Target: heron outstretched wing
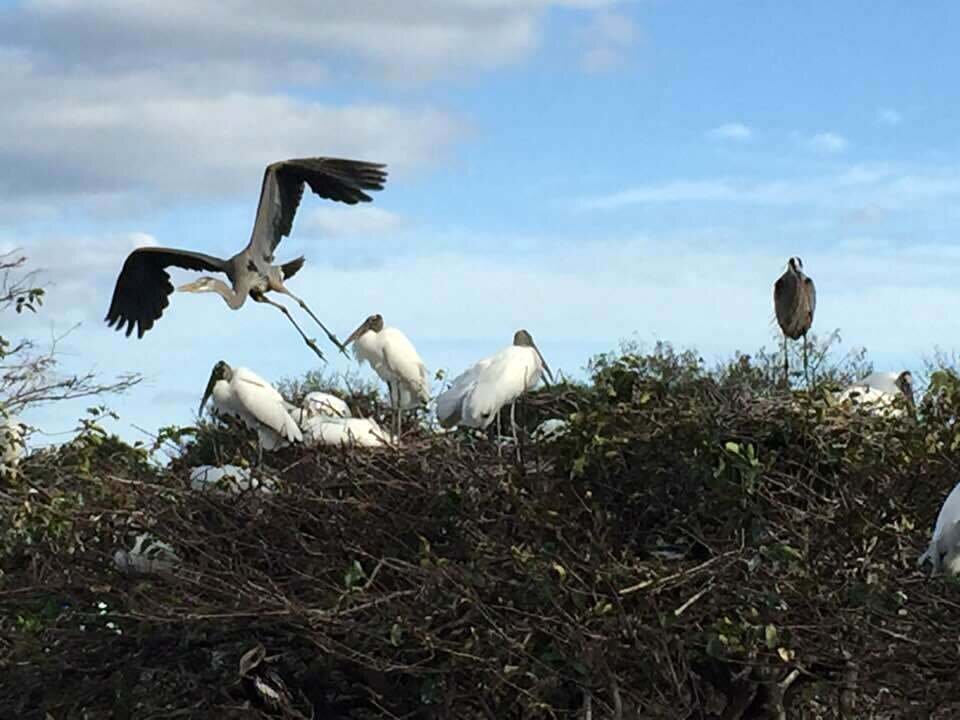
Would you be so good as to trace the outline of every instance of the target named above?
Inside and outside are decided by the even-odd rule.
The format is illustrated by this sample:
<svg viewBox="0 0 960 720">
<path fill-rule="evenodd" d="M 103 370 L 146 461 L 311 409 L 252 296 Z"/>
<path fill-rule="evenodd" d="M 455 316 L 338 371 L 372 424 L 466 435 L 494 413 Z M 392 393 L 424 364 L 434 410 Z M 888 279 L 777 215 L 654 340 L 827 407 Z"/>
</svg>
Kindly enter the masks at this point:
<svg viewBox="0 0 960 720">
<path fill-rule="evenodd" d="M 269 165 L 265 171 L 256 218 L 251 239 L 247 249 L 253 251 L 255 257 L 271 263 L 273 253 L 282 238 L 288 236 L 306 183 L 314 193 L 323 198 L 349 204 L 373 200 L 365 191 L 377 191 L 383 188 L 387 175 L 384 164 L 344 159 L 318 157 L 286 160 Z"/>
<path fill-rule="evenodd" d="M 145 247 L 134 250 L 127 258 L 117 279 L 110 306 L 105 319 L 108 325 L 119 331 L 124 330 L 128 338 L 136 325 L 138 338 L 151 329 L 169 303 L 168 297 L 174 288 L 165 269 L 170 266 L 199 271 L 226 272 L 226 262 L 218 258 L 193 251 L 159 247 Z"/>
</svg>

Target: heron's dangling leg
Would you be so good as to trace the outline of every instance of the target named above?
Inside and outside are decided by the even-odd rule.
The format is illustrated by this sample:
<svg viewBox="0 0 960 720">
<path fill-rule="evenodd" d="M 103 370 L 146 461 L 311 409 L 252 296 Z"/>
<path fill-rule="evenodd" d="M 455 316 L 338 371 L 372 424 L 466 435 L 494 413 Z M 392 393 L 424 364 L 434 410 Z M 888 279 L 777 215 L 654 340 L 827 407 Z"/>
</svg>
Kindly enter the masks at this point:
<svg viewBox="0 0 960 720">
<path fill-rule="evenodd" d="M 280 287 L 278 291 L 289 296 L 297 302 L 301 308 L 305 310 L 311 317 L 321 328 L 325 333 L 330 341 L 335 345 L 344 356 L 349 357 L 345 347 L 334 334 L 329 331 L 306 304 L 304 301 L 284 287 Z"/>
<path fill-rule="evenodd" d="M 320 359 L 326 361 L 325 357 L 316 344 L 315 340 L 308 338 L 298 324 L 292 317 L 286 307 L 281 304 L 268 299 L 265 295 L 259 293 L 255 294 L 251 293 L 251 297 L 257 302 L 264 303 L 278 308 L 294 326 L 304 341 L 317 355 Z"/>
<path fill-rule="evenodd" d="M 785 333 L 783 336 L 783 346 L 784 360 L 783 364 L 784 372 L 784 386 L 789 389 L 789 376 L 788 353 L 788 338 Z"/>
<path fill-rule="evenodd" d="M 807 339 L 806 333 L 801 337 L 803 345 L 803 361 L 805 381 L 808 389 L 810 388 L 810 379 L 808 370 Z"/>
</svg>

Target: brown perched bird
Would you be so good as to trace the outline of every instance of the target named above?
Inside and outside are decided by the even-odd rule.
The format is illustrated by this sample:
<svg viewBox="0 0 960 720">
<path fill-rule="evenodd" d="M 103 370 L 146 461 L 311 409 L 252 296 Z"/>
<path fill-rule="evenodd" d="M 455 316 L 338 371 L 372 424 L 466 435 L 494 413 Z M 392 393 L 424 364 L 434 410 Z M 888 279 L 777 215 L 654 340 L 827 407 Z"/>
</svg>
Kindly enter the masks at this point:
<svg viewBox="0 0 960 720">
<path fill-rule="evenodd" d="M 109 309 L 105 319 L 109 326 L 122 330 L 129 336 L 136 326 L 138 339 L 153 326 L 169 303 L 168 297 L 174 290 L 167 269 L 170 265 L 190 270 L 225 273 L 231 284 L 206 276 L 177 289 L 186 292 L 217 292 L 231 309 L 240 309 L 249 294 L 253 300 L 277 307 L 293 324 L 309 347 L 323 359 L 314 340 L 308 338 L 283 305 L 267 298 L 266 293 L 272 291 L 290 296 L 316 321 L 335 345 L 344 353 L 343 345 L 324 326 L 304 302 L 285 287 L 284 281 L 294 275 L 304 264 L 304 257 L 279 265 L 273 264 L 275 250 L 282 238 L 288 236 L 306 184 L 320 197 L 349 204 L 372 201 L 366 191 L 382 190 L 386 179 L 385 165 L 355 160 L 317 157 L 282 161 L 271 164 L 265 170 L 257 213 L 250 241 L 244 249 L 228 260 L 188 250 L 158 247 L 137 248 L 128 256 L 118 277 Z"/>
<path fill-rule="evenodd" d="M 789 385 L 789 376 L 787 340 L 803 338 L 803 358 L 805 379 L 809 385 L 806 335 L 812 325 L 816 304 L 816 290 L 813 280 L 804 273 L 802 260 L 798 257 L 793 257 L 788 260 L 787 268 L 774 285 L 774 307 L 777 321 L 784 335 L 784 363 L 785 383 Z"/>
</svg>

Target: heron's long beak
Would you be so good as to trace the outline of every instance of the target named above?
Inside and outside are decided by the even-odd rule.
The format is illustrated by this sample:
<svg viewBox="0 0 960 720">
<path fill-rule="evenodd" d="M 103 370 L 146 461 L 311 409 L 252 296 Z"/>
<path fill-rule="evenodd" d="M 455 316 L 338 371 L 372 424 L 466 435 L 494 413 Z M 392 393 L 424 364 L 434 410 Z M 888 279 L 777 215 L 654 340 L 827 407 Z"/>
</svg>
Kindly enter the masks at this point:
<svg viewBox="0 0 960 720">
<path fill-rule="evenodd" d="M 543 356 L 538 347 L 534 343 L 533 347 L 537 354 L 540 359 L 547 377 L 550 379 L 548 383 L 545 377 L 545 384 L 549 385 L 555 382 L 552 372 Z"/>
<path fill-rule="evenodd" d="M 200 282 L 199 280 L 181 285 L 176 288 L 176 292 L 197 292 L 199 288 Z"/>
<path fill-rule="evenodd" d="M 343 349 L 344 349 L 361 336 L 370 328 L 366 320 L 351 333 L 343 343 Z"/>
</svg>

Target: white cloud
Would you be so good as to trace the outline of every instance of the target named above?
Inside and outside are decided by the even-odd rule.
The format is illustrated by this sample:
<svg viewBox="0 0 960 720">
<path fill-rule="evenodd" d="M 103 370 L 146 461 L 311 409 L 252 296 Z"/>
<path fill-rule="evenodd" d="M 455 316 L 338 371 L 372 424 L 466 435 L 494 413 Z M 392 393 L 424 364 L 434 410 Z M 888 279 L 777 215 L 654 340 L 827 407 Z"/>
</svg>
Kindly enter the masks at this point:
<svg viewBox="0 0 960 720">
<path fill-rule="evenodd" d="M 903 120 L 901 113 L 891 108 L 883 108 L 877 111 L 876 119 L 879 124 L 891 127 L 899 126 Z"/>
<path fill-rule="evenodd" d="M 639 37 L 639 32 L 634 22 L 625 15 L 612 12 L 597 12 L 582 31 L 582 39 L 586 47 L 581 57 L 581 67 L 588 72 L 606 72 L 624 65 L 628 53 Z"/>
<path fill-rule="evenodd" d="M 323 80 L 334 60 L 338 72 L 368 71 L 406 83 L 418 83 L 440 74 L 503 66 L 523 58 L 539 45 L 543 12 L 556 5 L 597 8 L 611 3 L 606 1 L 564 3 L 551 0 L 490 1 L 464 0 L 406 0 L 399 2 L 320 0 L 294 0 L 276 5 L 247 0 L 223 3 L 212 0 L 171 0 L 161 5 L 141 1 L 103 0 L 35 0 L 5 13 L 6 32 L 0 31 L 0 43 L 58 46 L 58 55 L 72 64 L 107 70 L 120 64 L 139 68 L 176 65 L 214 64 L 251 70 L 272 86 L 288 84 L 290 77 L 309 85 Z"/>
<path fill-rule="evenodd" d="M 849 143 L 847 139 L 840 135 L 832 132 L 821 132 L 812 136 L 805 141 L 806 147 L 817 152 L 831 154 L 842 153 L 849 147 Z"/>
<path fill-rule="evenodd" d="M 705 202 L 765 206 L 782 206 L 807 205 L 847 210 L 870 207 L 873 217 L 887 209 L 903 208 L 922 203 L 934 203 L 960 197 L 960 173 L 953 170 L 899 168 L 881 165 L 852 165 L 844 170 L 820 176 L 759 181 L 731 178 L 714 178 L 702 180 L 683 179 L 636 186 L 604 195 L 582 198 L 574 202 L 574 208 L 581 210 L 615 209 L 637 205 L 656 205 Z"/>
<path fill-rule="evenodd" d="M 204 95 L 171 84 L 163 74 L 119 72 L 108 79 L 83 75 L 71 82 L 67 75 L 50 73 L 32 64 L 20 67 L 16 75 L 0 77 L 0 93 L 19 100 L 0 116 L 0 186 L 6 195 L 45 197 L 77 193 L 100 199 L 109 194 L 132 195 L 153 191 L 182 202 L 201 196 L 226 196 L 249 189 L 252 178 L 258 178 L 266 164 L 279 158 L 325 154 L 386 161 L 394 172 L 434 160 L 461 135 L 462 122 L 445 112 L 427 107 L 406 107 L 382 104 L 333 105 L 277 94 L 250 92 Z"/>
<path fill-rule="evenodd" d="M 384 236 L 401 229 L 404 225 L 403 219 L 396 214 L 375 206 L 346 207 L 327 205 L 310 211 L 303 219 L 297 222 L 299 232 L 305 234 L 316 233 L 325 237 L 364 236 Z"/>
<path fill-rule="evenodd" d="M 745 141 L 750 139 L 753 134 L 751 128 L 741 123 L 734 122 L 721 125 L 712 129 L 707 132 L 708 137 L 715 140 L 722 140 Z"/>
</svg>

